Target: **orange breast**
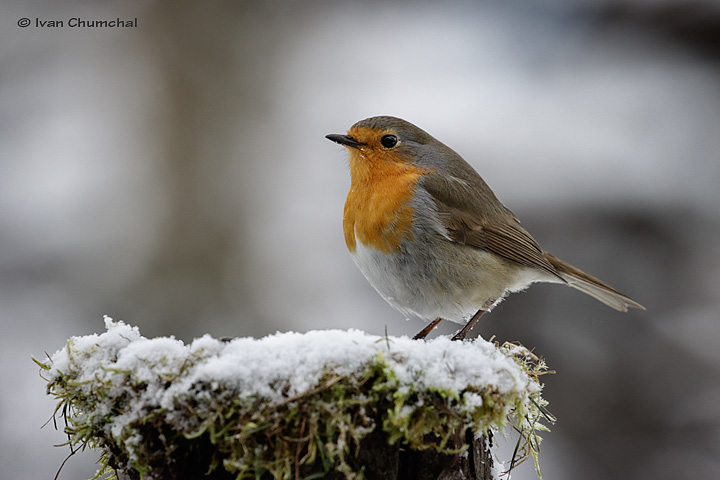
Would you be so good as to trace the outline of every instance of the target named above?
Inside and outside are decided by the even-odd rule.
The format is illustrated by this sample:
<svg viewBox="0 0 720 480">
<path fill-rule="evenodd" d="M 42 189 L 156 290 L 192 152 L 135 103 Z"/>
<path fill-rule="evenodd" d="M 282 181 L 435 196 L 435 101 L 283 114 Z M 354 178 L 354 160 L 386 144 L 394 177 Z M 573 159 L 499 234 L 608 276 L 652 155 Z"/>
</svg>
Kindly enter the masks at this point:
<svg viewBox="0 0 720 480">
<path fill-rule="evenodd" d="M 351 187 L 345 204 L 343 226 L 346 244 L 350 252 L 354 252 L 356 248 L 356 240 L 365 245 L 386 253 L 397 252 L 403 239 L 412 240 L 413 209 L 409 204 L 420 176 L 427 172 L 415 166 L 400 161 L 387 152 L 377 156 L 372 149 L 361 152 L 350 148 Z"/>
</svg>

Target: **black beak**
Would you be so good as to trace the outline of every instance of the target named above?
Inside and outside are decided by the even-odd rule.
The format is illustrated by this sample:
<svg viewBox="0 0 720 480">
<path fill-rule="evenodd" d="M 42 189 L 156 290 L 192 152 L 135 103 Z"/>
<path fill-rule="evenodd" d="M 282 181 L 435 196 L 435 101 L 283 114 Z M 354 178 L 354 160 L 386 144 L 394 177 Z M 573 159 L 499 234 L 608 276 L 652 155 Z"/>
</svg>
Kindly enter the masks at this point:
<svg viewBox="0 0 720 480">
<path fill-rule="evenodd" d="M 326 135 L 326 138 L 334 142 L 347 147 L 357 148 L 366 145 L 357 141 L 349 135 L 334 134 Z"/>
</svg>

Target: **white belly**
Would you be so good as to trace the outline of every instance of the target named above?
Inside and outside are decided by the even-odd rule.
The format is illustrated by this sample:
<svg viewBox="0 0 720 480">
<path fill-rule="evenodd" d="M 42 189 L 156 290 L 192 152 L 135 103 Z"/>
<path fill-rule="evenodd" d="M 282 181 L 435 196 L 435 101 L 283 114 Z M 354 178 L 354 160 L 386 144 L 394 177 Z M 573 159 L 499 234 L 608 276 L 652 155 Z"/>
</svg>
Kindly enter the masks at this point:
<svg viewBox="0 0 720 480">
<path fill-rule="evenodd" d="M 400 252 L 387 254 L 363 245 L 359 242 L 352 256 L 356 264 L 371 284 L 385 300 L 404 315 L 412 315 L 431 320 L 439 317 L 462 324 L 480 309 L 490 309 L 510 292 L 522 290 L 535 281 L 547 280 L 541 271 L 519 266 L 484 250 L 460 245 L 437 236 L 431 243 L 406 242 Z"/>
</svg>

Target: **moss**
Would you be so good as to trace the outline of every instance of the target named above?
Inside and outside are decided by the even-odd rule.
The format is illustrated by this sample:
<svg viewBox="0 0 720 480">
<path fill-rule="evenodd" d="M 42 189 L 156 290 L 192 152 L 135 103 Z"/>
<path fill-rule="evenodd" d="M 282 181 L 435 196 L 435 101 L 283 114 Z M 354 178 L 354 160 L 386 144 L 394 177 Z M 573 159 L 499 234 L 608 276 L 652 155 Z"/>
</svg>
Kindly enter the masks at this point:
<svg viewBox="0 0 720 480">
<path fill-rule="evenodd" d="M 329 364 L 310 389 L 293 395 L 286 393 L 279 400 L 256 394 L 246 395 L 241 386 L 228 381 L 203 378 L 170 395 L 173 385 L 189 378 L 190 372 L 218 352 L 188 354 L 181 359 L 156 358 L 141 369 L 118 368 L 117 361 L 122 348 L 114 352 L 86 346 L 91 342 L 83 341 L 80 349 L 72 338 L 63 351 L 44 362 L 36 360 L 47 382 L 47 392 L 58 400 L 54 418 L 62 419 L 70 450 L 90 448 L 103 452 L 99 477 L 114 477 L 120 472 L 132 479 L 213 478 L 255 479 L 319 478 L 329 471 L 339 472 L 346 479 L 363 478 L 363 465 L 358 454 L 363 441 L 371 432 L 383 430 L 390 444 L 400 444 L 409 449 L 457 453 L 468 447 L 447 442 L 460 429 L 470 429 L 477 434 L 500 429 L 509 421 L 521 434 L 513 465 L 530 456 L 537 460 L 540 439 L 536 432 L 545 428 L 540 420 L 553 421 L 544 408 L 538 376 L 545 370 L 544 363 L 532 360 L 527 350 L 513 346 L 495 346 L 496 353 L 514 360 L 526 388 L 509 390 L 492 384 L 468 384 L 459 389 L 449 389 L 398 378 L 398 362 L 411 361 L 407 358 L 392 358 L 393 352 L 381 348 L 360 367 L 348 373 Z M 89 375 L 85 363 L 95 354 L 105 356 L 95 375 Z"/>
</svg>

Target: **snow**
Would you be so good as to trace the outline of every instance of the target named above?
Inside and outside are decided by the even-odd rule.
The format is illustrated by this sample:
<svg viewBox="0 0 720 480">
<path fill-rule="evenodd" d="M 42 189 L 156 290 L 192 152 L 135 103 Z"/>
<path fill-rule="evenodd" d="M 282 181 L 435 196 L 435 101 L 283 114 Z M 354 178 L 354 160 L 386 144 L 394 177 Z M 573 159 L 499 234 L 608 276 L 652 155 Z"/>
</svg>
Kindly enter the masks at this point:
<svg viewBox="0 0 720 480">
<path fill-rule="evenodd" d="M 317 386 L 319 379 L 330 369 L 338 375 L 348 375 L 361 369 L 379 353 L 392 367 L 400 385 L 415 385 L 423 388 L 461 391 L 471 385 L 493 385 L 501 394 L 528 389 L 530 380 L 520 367 L 507 355 L 485 340 L 477 339 L 471 342 L 454 342 L 445 336 L 422 342 L 405 337 L 386 338 L 367 334 L 357 329 L 278 333 L 259 339 L 246 337 L 224 342 L 206 335 L 195 340 L 189 346 L 171 337 L 148 339 L 141 336 L 137 328 L 105 316 L 106 333 L 70 338 L 71 353 L 67 347 L 53 354 L 51 375 L 60 375 L 77 368 L 77 382 L 96 380 L 104 371 L 109 380 L 116 371 L 131 371 L 134 380 L 152 383 L 157 377 L 169 378 L 182 377 L 175 380 L 168 393 L 176 395 L 186 392 L 196 383 L 219 383 L 237 388 L 245 396 L 260 396 L 272 401 L 282 401 L 289 396 L 299 395 Z M 182 373 L 189 359 L 195 366 Z"/>
<path fill-rule="evenodd" d="M 177 399 L 198 394 L 197 385 L 209 385 L 213 390 L 221 386 L 242 398 L 261 399 L 272 404 L 279 404 L 313 389 L 329 374 L 343 376 L 361 372 L 380 357 L 394 372 L 399 392 L 420 389 L 462 392 L 466 410 L 482 406 L 482 396 L 473 392 L 488 386 L 501 395 L 523 396 L 539 390 L 540 386 L 529 377 L 507 352 L 482 339 L 465 342 L 454 342 L 444 336 L 427 341 L 418 341 L 405 337 L 379 337 L 354 329 L 279 333 L 258 339 L 245 337 L 223 342 L 206 335 L 196 339 L 189 345 L 171 337 L 148 339 L 141 336 L 137 328 L 105 317 L 106 333 L 71 338 L 67 346 L 53 355 L 48 380 L 71 376 L 74 384 L 91 392 L 99 383 L 108 389 L 105 406 L 100 399 L 93 414 L 102 415 L 110 410 L 113 400 L 126 395 L 133 399 L 132 405 L 105 427 L 116 439 L 127 424 L 139 418 L 149 409 L 164 408 L 171 410 Z M 147 387 L 138 389 L 140 382 Z"/>
</svg>

